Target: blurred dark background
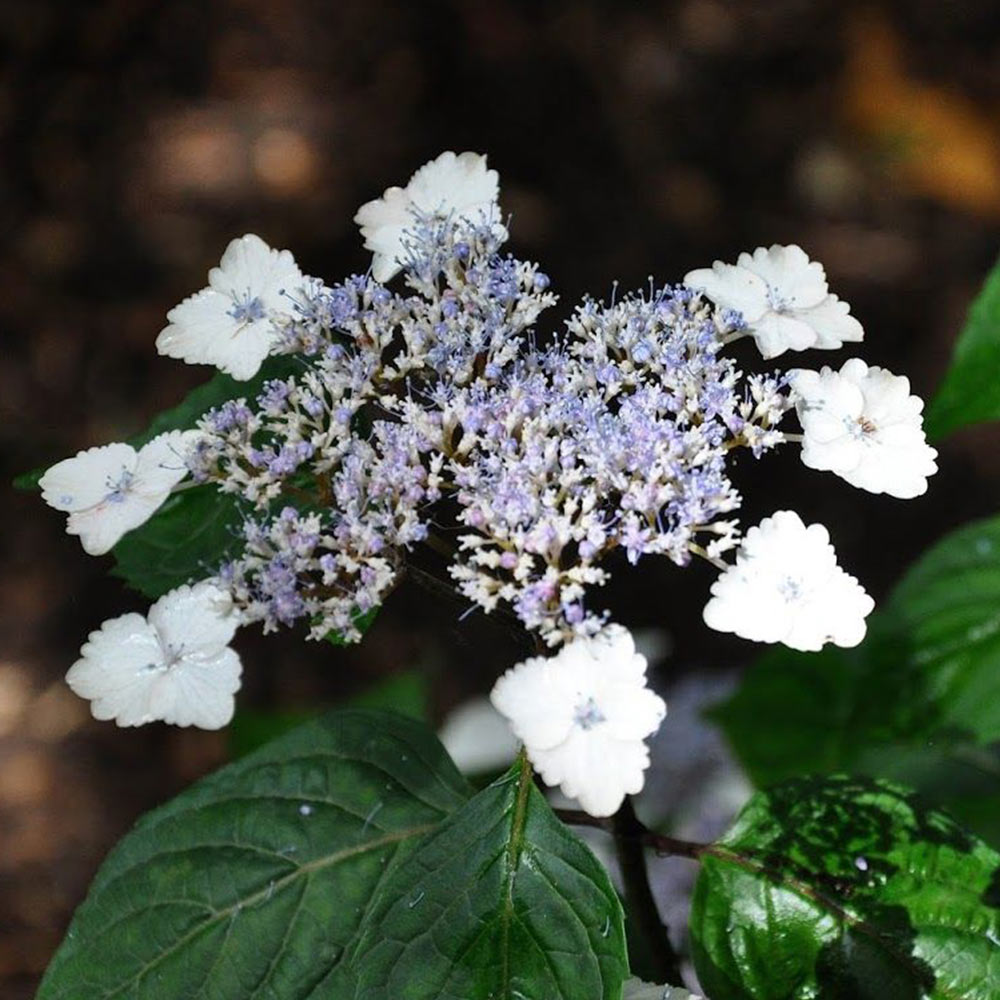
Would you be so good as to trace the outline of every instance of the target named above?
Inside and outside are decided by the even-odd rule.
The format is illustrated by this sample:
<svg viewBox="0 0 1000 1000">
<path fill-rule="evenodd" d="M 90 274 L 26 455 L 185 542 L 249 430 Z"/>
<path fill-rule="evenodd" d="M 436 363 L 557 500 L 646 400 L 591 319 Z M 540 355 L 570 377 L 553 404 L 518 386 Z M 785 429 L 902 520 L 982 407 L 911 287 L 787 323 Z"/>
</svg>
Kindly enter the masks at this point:
<svg viewBox="0 0 1000 1000">
<path fill-rule="evenodd" d="M 929 397 L 942 373 L 965 309 L 1000 247 L 1000 40 L 984 0 L 891 0 L 865 4 L 827 0 L 683 0 L 671 3 L 557 2 L 244 2 L 8 0 L 0 5 L 0 282 L 2 478 L 133 433 L 210 373 L 157 357 L 152 343 L 170 306 L 200 287 L 229 239 L 250 230 L 294 253 L 305 271 L 333 279 L 369 265 L 351 218 L 358 207 L 444 149 L 485 151 L 501 174 L 502 205 L 513 217 L 513 251 L 541 261 L 564 299 L 549 323 L 558 324 L 581 294 L 680 278 L 688 269 L 771 242 L 796 242 L 825 264 L 831 284 L 866 326 L 865 359 L 911 376 L 915 392 Z M 227 758 L 227 735 L 151 728 L 131 732 L 95 722 L 61 681 L 87 633 L 106 618 L 146 605 L 106 574 L 110 560 L 88 558 L 38 498 L 4 489 L 0 605 L 0 996 L 29 997 L 101 857 L 138 815 Z M 433 710 L 439 715 L 523 655 L 523 645 L 477 614 L 458 622 L 463 606 L 408 586 L 397 592 L 360 650 L 305 647 L 297 636 L 243 637 L 244 707 L 317 708 L 363 688 L 402 665 L 422 664 L 433 676 Z M 738 467 L 747 523 L 786 505 L 829 525 L 843 563 L 878 599 L 925 544 L 962 521 L 1000 507 L 996 431 L 967 430 L 945 443 L 929 495 L 909 503 L 864 494 L 801 467 L 794 452 Z M 604 596 L 618 621 L 669 631 L 675 651 L 660 667 L 660 683 L 687 672 L 750 662 L 756 649 L 709 633 L 699 619 L 712 573 L 651 563 L 624 574 Z M 841 363 L 842 354 L 800 359 L 806 364 Z"/>
</svg>

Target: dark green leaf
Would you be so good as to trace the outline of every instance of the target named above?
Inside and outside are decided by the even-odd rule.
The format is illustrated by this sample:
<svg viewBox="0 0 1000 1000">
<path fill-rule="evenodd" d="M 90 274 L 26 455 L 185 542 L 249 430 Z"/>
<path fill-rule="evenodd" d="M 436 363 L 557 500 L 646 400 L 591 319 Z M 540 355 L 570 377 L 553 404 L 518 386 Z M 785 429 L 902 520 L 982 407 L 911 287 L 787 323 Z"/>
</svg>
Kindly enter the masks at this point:
<svg viewBox="0 0 1000 1000">
<path fill-rule="evenodd" d="M 913 668 L 905 640 L 892 616 L 878 611 L 869 618 L 869 636 L 860 647 L 846 650 L 830 645 L 818 653 L 806 654 L 780 646 L 769 649 L 746 674 L 735 694 L 708 713 L 722 727 L 752 779 L 761 786 L 798 774 L 851 769 L 865 749 L 888 741 L 914 738 L 933 731 L 940 714 L 931 704 L 923 676 Z"/>
<path fill-rule="evenodd" d="M 518 763 L 507 775 L 480 793 L 454 814 L 401 865 L 395 867 L 381 886 L 377 903 L 368 911 L 353 954 L 357 1000 L 519 1000 L 619 1000 L 627 965 L 621 905 L 605 873 L 588 849 L 557 820 L 532 782 L 529 769 Z M 335 993 L 322 993 L 323 1000 L 335 1000 Z"/>
<path fill-rule="evenodd" d="M 428 689 L 425 675 L 416 671 L 405 671 L 390 676 L 367 690 L 343 702 L 345 708 L 387 710 L 429 723 Z M 235 757 L 241 757 L 315 717 L 318 709 L 315 705 L 312 711 L 262 711 L 250 709 L 238 709 L 227 731 L 231 753 Z"/>
<path fill-rule="evenodd" d="M 146 596 L 155 599 L 178 585 L 210 576 L 224 561 L 237 555 L 243 546 L 239 531 L 243 518 L 235 497 L 218 492 L 213 485 L 203 485 L 173 494 L 149 521 L 124 536 L 112 550 L 116 563 L 113 573 Z"/>
<path fill-rule="evenodd" d="M 734 696 L 712 712 L 755 782 L 764 785 L 797 774 L 846 770 L 902 778 L 944 802 L 986 834 L 1000 822 L 1000 768 L 971 766 L 971 756 L 982 764 L 989 755 L 981 749 L 1000 739 L 1000 517 L 962 527 L 931 548 L 909 571 L 882 610 L 871 616 L 869 637 L 854 651 L 830 647 L 817 654 L 802 654 L 781 647 L 768 651 L 748 673 Z M 977 796 L 989 796 L 997 821 L 983 825 L 989 811 L 977 808 Z"/>
<path fill-rule="evenodd" d="M 238 708 L 226 732 L 230 754 L 234 759 L 243 757 L 315 718 L 317 711 L 264 711 Z"/>
<path fill-rule="evenodd" d="M 906 639 L 912 675 L 924 678 L 928 696 L 934 700 L 940 713 L 939 727 L 970 734 L 980 741 L 1000 740 L 1000 523 L 1000 516 L 969 524 L 938 542 L 911 568 L 891 596 L 887 611 L 897 619 L 895 634 Z"/>
<path fill-rule="evenodd" d="M 952 362 L 938 391 L 931 401 L 924 421 L 929 438 L 937 439 L 960 427 L 1000 418 L 1000 380 L 996 377 L 1000 368 L 1000 261 L 988 276 L 982 290 L 973 302 L 965 325 L 957 341 Z"/>
<path fill-rule="evenodd" d="M 941 813 L 927 808 L 912 793 L 882 781 L 838 777 L 791 781 L 753 797 L 723 840 L 705 852 L 694 896 L 691 923 L 694 959 L 701 983 L 712 1000 L 992 1000 L 1000 994 L 1000 856 Z"/>
<path fill-rule="evenodd" d="M 1000 746 L 980 747 L 961 739 L 932 738 L 907 742 L 891 742 L 867 747 L 859 753 L 850 770 L 855 773 L 888 778 L 918 789 L 925 798 L 944 808 L 970 830 L 993 847 L 1000 848 Z"/>
<path fill-rule="evenodd" d="M 429 693 L 426 675 L 416 670 L 410 670 L 391 675 L 350 699 L 350 705 L 357 708 L 374 709 L 387 709 L 426 722 L 430 722 L 429 701 Z"/>
<path fill-rule="evenodd" d="M 38 1000 L 163 1000 L 173 998 L 297 1000 L 310 995 L 318 983 L 332 981 L 386 871 L 468 797 L 468 787 L 433 736 L 417 722 L 380 713 L 340 711 L 302 727 L 206 779 L 140 821 L 105 861 L 43 981 Z"/>
<path fill-rule="evenodd" d="M 21 473 L 12 480 L 12 484 L 15 489 L 26 491 L 33 491 L 38 490 L 41 477 L 42 477 L 49 466 L 37 468 L 27 472 Z"/>
</svg>

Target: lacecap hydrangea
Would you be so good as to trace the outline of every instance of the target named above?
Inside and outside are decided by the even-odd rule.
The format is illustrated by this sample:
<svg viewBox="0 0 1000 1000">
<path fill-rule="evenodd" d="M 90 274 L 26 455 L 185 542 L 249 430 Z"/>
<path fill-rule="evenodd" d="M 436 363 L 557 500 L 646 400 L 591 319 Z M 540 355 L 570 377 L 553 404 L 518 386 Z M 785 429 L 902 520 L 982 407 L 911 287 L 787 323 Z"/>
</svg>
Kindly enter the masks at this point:
<svg viewBox="0 0 1000 1000">
<path fill-rule="evenodd" d="M 68 528 L 96 555 L 154 514 L 172 491 L 203 483 L 239 498 L 244 514 L 237 555 L 158 601 L 149 619 L 113 620 L 92 636 L 70 679 L 100 715 L 128 726 L 155 719 L 216 728 L 230 719 L 240 663 L 228 645 L 236 626 L 302 626 L 310 637 L 359 641 L 367 615 L 390 596 L 423 545 L 445 555 L 450 583 L 475 608 L 508 609 L 549 653 L 508 670 L 492 696 L 543 776 L 603 816 L 641 787 L 648 757 L 643 741 L 659 726 L 666 707 L 646 686 L 646 666 L 625 629 L 608 621 L 597 592 L 609 579 L 609 556 L 620 551 L 631 566 L 658 555 L 681 567 L 698 557 L 720 569 L 703 616 L 709 627 L 804 650 L 860 642 L 873 601 L 839 565 L 825 528 L 783 509 L 742 534 L 737 515 L 742 500 L 730 478 L 730 459 L 741 449 L 760 459 L 777 446 L 798 446 L 804 463 L 867 490 L 907 499 L 923 493 L 936 466 L 907 380 L 852 357 L 839 369 L 745 372 L 726 348 L 750 337 L 766 360 L 809 348 L 831 350 L 862 340 L 862 326 L 828 286 L 823 268 L 797 246 L 770 246 L 688 273 L 682 282 L 579 303 L 562 324 L 539 324 L 558 299 L 540 266 L 509 254 L 497 174 L 480 154 L 447 152 L 360 209 L 355 219 L 374 258 L 368 271 L 332 284 L 302 274 L 289 251 L 272 249 L 256 234 L 232 240 L 205 288 L 173 309 L 156 343 L 161 353 L 191 363 L 212 365 L 245 383 L 275 354 L 296 357 L 294 370 L 205 414 L 196 426 L 136 448 L 116 442 L 55 464 L 40 481 L 46 501 L 69 514 Z M 148 658 L 125 652 L 138 635 L 150 646 Z M 185 639 L 177 608 L 201 624 Z"/>
</svg>

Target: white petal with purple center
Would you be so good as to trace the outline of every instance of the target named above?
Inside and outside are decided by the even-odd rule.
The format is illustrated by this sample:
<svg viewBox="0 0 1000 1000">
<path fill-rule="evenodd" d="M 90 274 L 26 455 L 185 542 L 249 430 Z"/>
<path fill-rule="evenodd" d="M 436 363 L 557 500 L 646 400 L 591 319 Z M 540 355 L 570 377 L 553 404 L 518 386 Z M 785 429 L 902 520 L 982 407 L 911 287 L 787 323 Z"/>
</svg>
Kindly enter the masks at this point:
<svg viewBox="0 0 1000 1000">
<path fill-rule="evenodd" d="M 865 619 L 875 605 L 854 577 L 850 576 L 839 567 L 826 530 L 821 524 L 805 526 L 795 511 L 779 511 L 748 531 L 736 557 L 736 563 L 720 574 L 711 589 L 712 596 L 703 612 L 704 622 L 717 631 L 731 632 L 749 640 L 772 643 L 777 642 L 805 651 L 817 651 L 829 641 L 845 648 L 859 644 L 866 631 Z"/>
<path fill-rule="evenodd" d="M 89 554 L 99 555 L 107 552 L 129 531 L 144 523 L 166 500 L 174 486 L 187 476 L 186 453 L 200 435 L 194 431 L 171 431 L 158 436 L 137 451 L 130 445 L 118 443 L 92 448 L 56 464 L 43 475 L 40 482 L 43 497 L 50 506 L 68 513 L 67 532 L 79 536 L 83 547 Z"/>
<path fill-rule="evenodd" d="M 560 786 L 565 795 L 578 799 L 585 810 L 595 816 L 609 815 L 618 809 L 625 795 L 641 791 L 650 756 L 643 740 L 657 730 L 667 710 L 662 700 L 646 687 L 646 660 L 637 653 L 630 633 L 617 626 L 609 626 L 595 636 L 575 639 L 550 658 L 534 657 L 508 670 L 497 682 L 490 697 L 496 709 L 507 718 L 545 783 Z"/>
<path fill-rule="evenodd" d="M 230 242 L 218 266 L 210 269 L 207 287 L 186 299 L 167 314 L 169 325 L 162 330 L 155 342 L 159 353 L 191 363 L 210 364 L 242 381 L 251 379 L 277 344 L 276 323 L 292 313 L 292 296 L 304 278 L 289 251 L 271 249 L 259 236 L 248 234 Z"/>
<path fill-rule="evenodd" d="M 485 156 L 471 152 L 455 153 L 448 150 L 418 169 L 410 179 L 405 189 L 397 187 L 387 188 L 382 197 L 368 202 L 359 208 L 354 220 L 360 227 L 366 248 L 373 251 L 372 274 L 377 281 L 386 282 L 402 269 L 406 261 L 405 232 L 414 226 L 419 216 L 457 217 L 471 222 L 492 221 L 500 231 L 498 203 L 499 187 L 497 171 L 487 169 Z"/>
<path fill-rule="evenodd" d="M 238 655 L 228 645 L 240 621 L 226 593 L 209 580 L 195 585 L 179 587 L 160 598 L 151 608 L 147 618 L 133 612 L 105 622 L 100 629 L 91 633 L 78 659 L 67 673 L 67 682 L 77 695 L 91 700 L 92 715 L 101 720 L 114 719 L 119 726 L 136 726 L 159 720 L 175 725 L 217 729 L 232 719 L 235 693 L 240 687 L 241 666 Z"/>
</svg>

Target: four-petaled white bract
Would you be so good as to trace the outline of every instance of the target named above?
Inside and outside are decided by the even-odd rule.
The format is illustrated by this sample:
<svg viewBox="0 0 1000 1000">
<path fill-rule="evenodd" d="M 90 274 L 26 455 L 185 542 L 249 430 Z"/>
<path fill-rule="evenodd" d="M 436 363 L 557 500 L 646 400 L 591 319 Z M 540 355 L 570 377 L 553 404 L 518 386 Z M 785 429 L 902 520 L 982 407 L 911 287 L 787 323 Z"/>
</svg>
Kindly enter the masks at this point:
<svg viewBox="0 0 1000 1000">
<path fill-rule="evenodd" d="M 848 305 L 829 292 L 822 264 L 811 260 L 798 245 L 773 245 L 768 249 L 758 248 L 751 254 L 741 253 L 735 266 L 717 260 L 712 267 L 694 270 L 685 275 L 684 284 L 701 291 L 718 305 L 741 313 L 764 358 L 773 358 L 790 349 L 799 351 L 811 348 L 835 349 L 850 341 L 862 341 L 862 325 L 850 314 Z"/>
<path fill-rule="evenodd" d="M 875 604 L 856 579 L 839 568 L 826 528 L 818 523 L 806 527 L 794 511 L 778 511 L 749 530 L 736 556 L 736 563 L 721 574 L 711 586 L 712 597 L 703 611 L 705 623 L 717 631 L 731 632 L 750 640 L 772 643 L 779 642 L 802 651 L 817 651 L 828 641 L 843 647 L 856 646 L 866 634 L 865 619 Z"/>
<path fill-rule="evenodd" d="M 240 686 L 241 664 L 237 653 L 228 646 L 240 622 L 227 593 L 208 580 L 193 586 L 182 586 L 161 597 L 150 609 L 147 618 L 133 612 L 104 622 L 99 630 L 92 632 L 66 677 L 73 692 L 92 701 L 91 710 L 97 720 L 114 719 L 119 726 L 137 726 L 158 720 L 176 725 L 218 729 L 230 722 L 234 709 L 234 695 Z"/>
<path fill-rule="evenodd" d="M 548 785 L 559 785 L 567 796 L 578 799 L 583 808 L 593 816 L 609 816 L 618 809 L 625 795 L 640 792 L 650 757 L 644 739 L 657 730 L 666 712 L 664 701 L 646 687 L 646 659 L 636 652 L 631 633 L 619 626 L 609 626 L 593 637 L 573 640 L 552 657 L 533 657 L 508 670 L 497 682 L 490 695 L 495 707 L 509 720 L 516 736 L 524 743 L 529 758 Z"/>
<path fill-rule="evenodd" d="M 89 449 L 56 464 L 46 471 L 39 483 L 44 500 L 54 508 L 69 513 L 66 532 L 80 536 L 82 546 L 89 554 L 98 555 L 108 552 L 125 533 L 144 523 L 166 500 L 174 486 L 187 475 L 185 452 L 200 435 L 195 431 L 171 431 L 158 436 L 137 451 L 126 443 L 114 443 Z"/>
<path fill-rule="evenodd" d="M 936 472 L 936 450 L 927 445 L 922 423 L 923 400 L 911 394 L 909 380 L 856 358 L 847 360 L 838 373 L 827 366 L 818 372 L 799 368 L 788 373 L 796 409 L 804 434 L 802 462 L 810 468 L 835 472 L 853 486 L 903 499 L 913 498 L 927 492 L 927 477 Z"/>
<path fill-rule="evenodd" d="M 360 226 L 366 249 L 373 250 L 372 274 L 377 281 L 388 282 L 406 263 L 405 232 L 413 227 L 418 216 L 455 217 L 477 222 L 481 218 L 497 221 L 499 184 L 497 171 L 486 169 L 486 156 L 471 152 L 455 153 L 448 150 L 415 172 L 405 188 L 389 187 L 380 198 L 367 202 L 357 212 L 354 221 Z"/>
<path fill-rule="evenodd" d="M 247 234 L 230 242 L 218 266 L 209 271 L 207 287 L 184 300 L 167 314 L 169 325 L 162 330 L 155 343 L 159 353 L 191 363 L 210 364 L 242 381 L 252 378 L 276 344 L 275 320 L 292 312 L 292 303 L 290 298 L 302 281 L 302 275 L 290 251 L 271 249 L 259 236 Z"/>
</svg>

